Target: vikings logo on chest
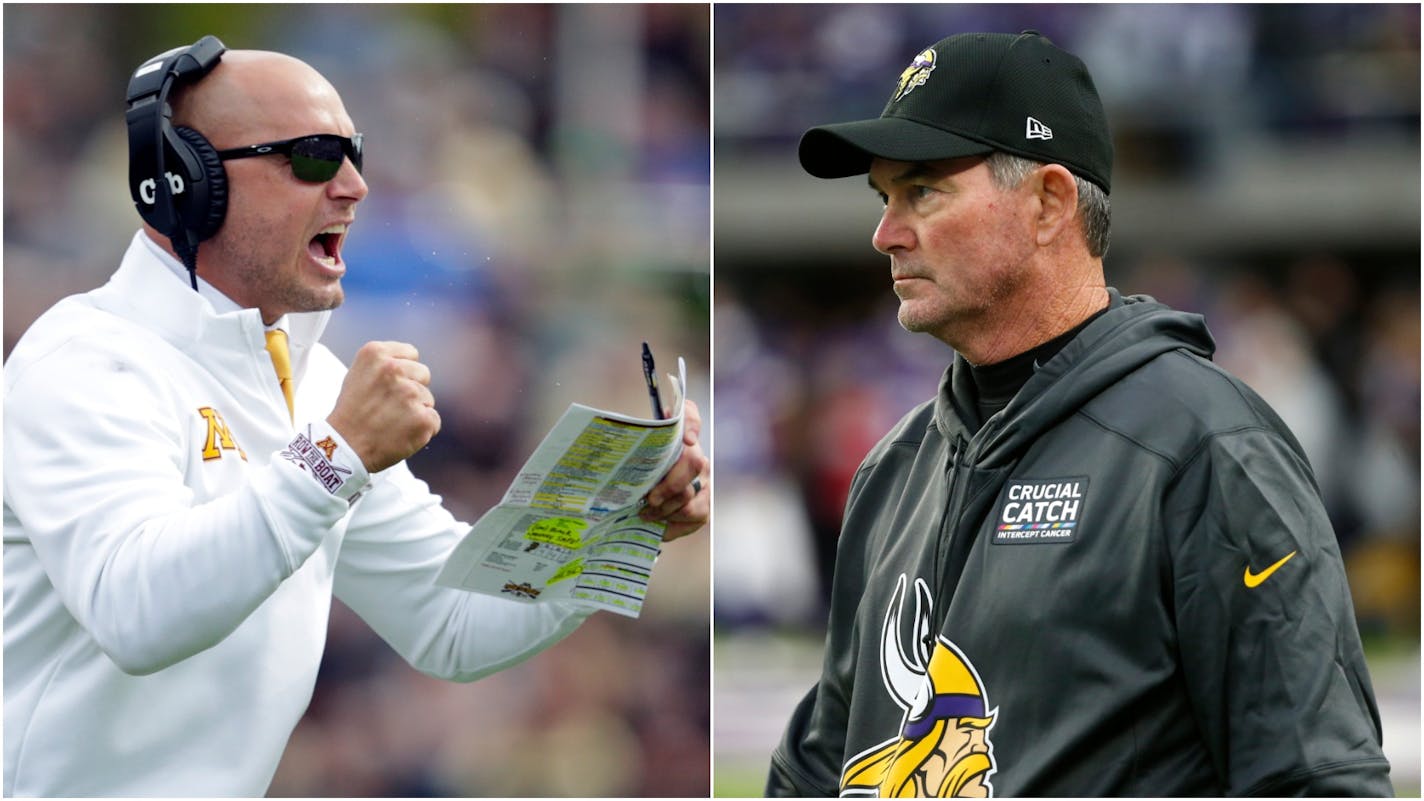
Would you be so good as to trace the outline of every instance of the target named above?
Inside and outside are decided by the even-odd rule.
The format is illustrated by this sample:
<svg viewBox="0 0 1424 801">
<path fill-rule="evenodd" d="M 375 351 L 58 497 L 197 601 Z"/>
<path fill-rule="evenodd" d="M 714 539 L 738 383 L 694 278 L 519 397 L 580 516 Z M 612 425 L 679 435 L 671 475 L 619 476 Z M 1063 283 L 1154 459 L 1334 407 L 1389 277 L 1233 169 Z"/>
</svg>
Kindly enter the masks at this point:
<svg viewBox="0 0 1424 801">
<path fill-rule="evenodd" d="M 916 578 L 916 609 L 910 630 L 915 638 L 908 650 L 903 646 L 901 629 L 908 579 L 901 573 L 888 607 L 881 638 L 881 667 L 885 689 L 904 713 L 899 734 L 850 758 L 843 767 L 840 791 L 841 796 L 918 797 L 990 797 L 993 789 L 989 777 L 997 771 L 989 736 L 999 710 L 990 707 L 982 681 L 969 659 L 954 643 L 942 636 L 935 637 L 931 648 L 929 632 L 933 602 L 926 582 Z"/>
</svg>

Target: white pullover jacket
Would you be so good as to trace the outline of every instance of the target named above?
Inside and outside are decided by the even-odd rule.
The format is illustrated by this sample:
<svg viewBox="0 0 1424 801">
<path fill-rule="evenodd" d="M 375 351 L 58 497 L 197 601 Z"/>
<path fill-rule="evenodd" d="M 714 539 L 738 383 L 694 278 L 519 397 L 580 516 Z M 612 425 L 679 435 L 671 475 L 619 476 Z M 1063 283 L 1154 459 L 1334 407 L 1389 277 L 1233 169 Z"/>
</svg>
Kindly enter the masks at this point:
<svg viewBox="0 0 1424 801">
<path fill-rule="evenodd" d="M 470 681 L 525 659 L 570 633 L 587 615 L 566 605 L 525 606 L 433 585 L 434 576 L 465 529 L 403 462 L 372 476 L 325 420 L 339 393 L 346 368 L 317 340 L 330 313 L 287 315 L 295 388 L 295 426 L 275 377 L 258 310 L 238 310 L 205 285 L 212 300 L 190 289 L 175 262 L 140 231 L 108 285 L 64 300 L 42 315 L 20 340 L 4 368 L 4 794 L 58 796 L 259 796 L 265 794 L 289 736 L 309 702 L 323 649 L 331 595 L 345 602 L 419 671 L 458 681 Z"/>
</svg>

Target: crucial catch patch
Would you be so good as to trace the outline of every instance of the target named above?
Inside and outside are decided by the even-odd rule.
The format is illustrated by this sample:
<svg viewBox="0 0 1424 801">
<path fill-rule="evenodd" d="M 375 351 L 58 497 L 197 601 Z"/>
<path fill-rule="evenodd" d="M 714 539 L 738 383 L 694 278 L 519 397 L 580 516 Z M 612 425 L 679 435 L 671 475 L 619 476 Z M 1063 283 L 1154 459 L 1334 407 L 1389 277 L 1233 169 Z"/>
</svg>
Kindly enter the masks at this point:
<svg viewBox="0 0 1424 801">
<path fill-rule="evenodd" d="M 1073 542 L 1081 517 L 1089 480 L 1085 477 L 1017 481 L 1009 481 L 996 512 L 993 544 L 1036 544 Z"/>
</svg>

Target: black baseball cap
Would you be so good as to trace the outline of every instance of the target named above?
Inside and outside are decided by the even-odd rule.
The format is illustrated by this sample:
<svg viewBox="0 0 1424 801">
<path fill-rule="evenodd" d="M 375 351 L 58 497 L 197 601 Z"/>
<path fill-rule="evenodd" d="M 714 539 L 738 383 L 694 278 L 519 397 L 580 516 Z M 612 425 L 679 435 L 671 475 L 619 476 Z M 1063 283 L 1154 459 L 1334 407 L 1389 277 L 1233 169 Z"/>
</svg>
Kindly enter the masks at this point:
<svg viewBox="0 0 1424 801">
<path fill-rule="evenodd" d="M 972 33 L 953 35 L 920 52 L 900 75 L 894 91 L 879 118 L 818 126 L 807 131 L 799 142 L 799 159 L 805 171 L 819 178 L 836 178 L 867 173 L 873 157 L 912 162 L 956 158 L 1002 151 L 1038 161 L 1061 164 L 1109 192 L 1113 152 L 1107 122 L 1098 93 L 1083 62 L 1031 29 L 1020 34 Z"/>
</svg>

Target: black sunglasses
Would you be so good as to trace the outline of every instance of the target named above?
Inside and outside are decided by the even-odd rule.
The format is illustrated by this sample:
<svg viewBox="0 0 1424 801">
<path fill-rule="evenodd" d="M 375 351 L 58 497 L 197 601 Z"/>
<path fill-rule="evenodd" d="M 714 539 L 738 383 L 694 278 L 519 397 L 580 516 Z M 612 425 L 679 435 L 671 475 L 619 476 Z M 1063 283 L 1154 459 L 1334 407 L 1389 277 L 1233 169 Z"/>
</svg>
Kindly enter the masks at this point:
<svg viewBox="0 0 1424 801">
<path fill-rule="evenodd" d="M 359 173 L 362 168 L 362 154 L 363 134 L 357 133 L 350 138 L 332 134 L 316 134 L 286 140 L 217 151 L 218 158 L 225 160 L 279 154 L 289 156 L 292 171 L 295 177 L 305 182 L 322 183 L 329 181 L 339 172 L 344 158 L 349 158 Z"/>
</svg>

